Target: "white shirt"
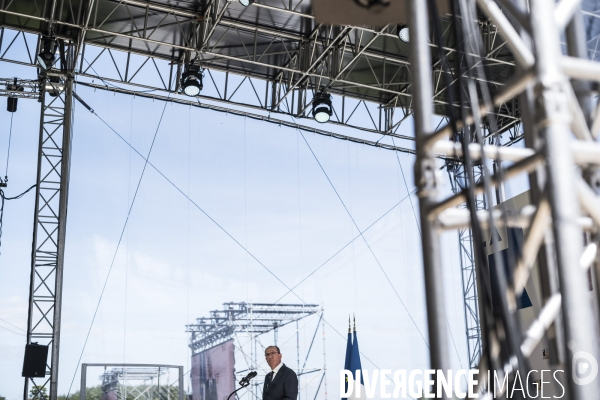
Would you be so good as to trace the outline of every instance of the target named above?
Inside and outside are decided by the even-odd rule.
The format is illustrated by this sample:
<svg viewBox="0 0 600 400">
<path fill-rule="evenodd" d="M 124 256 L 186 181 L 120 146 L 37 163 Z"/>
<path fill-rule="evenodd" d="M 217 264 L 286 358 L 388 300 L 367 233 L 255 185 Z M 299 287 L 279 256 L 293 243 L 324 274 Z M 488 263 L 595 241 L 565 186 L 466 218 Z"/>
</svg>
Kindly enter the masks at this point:
<svg viewBox="0 0 600 400">
<path fill-rule="evenodd" d="M 276 375 L 283 365 L 284 364 L 280 362 L 278 366 L 277 366 L 272 370 L 273 374 L 271 381 L 272 383 L 274 380 Z"/>
</svg>

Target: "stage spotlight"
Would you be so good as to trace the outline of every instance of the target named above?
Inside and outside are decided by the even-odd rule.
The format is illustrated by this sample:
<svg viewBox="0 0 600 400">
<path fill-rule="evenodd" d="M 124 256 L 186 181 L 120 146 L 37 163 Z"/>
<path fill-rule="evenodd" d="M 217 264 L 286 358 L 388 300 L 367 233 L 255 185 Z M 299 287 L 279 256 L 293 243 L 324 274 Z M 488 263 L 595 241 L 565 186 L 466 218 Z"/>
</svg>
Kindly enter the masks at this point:
<svg viewBox="0 0 600 400">
<path fill-rule="evenodd" d="M 254 0 L 238 0 L 239 2 L 242 6 L 246 7 L 254 3 Z"/>
<path fill-rule="evenodd" d="M 56 49 L 56 40 L 52 37 L 45 36 L 41 38 L 40 48 L 40 52 L 37 57 L 37 62 L 40 67 L 45 70 L 50 70 L 56 61 L 56 55 L 55 57 Z"/>
<path fill-rule="evenodd" d="M 185 71 L 182 75 L 181 82 L 182 89 L 184 93 L 188 96 L 193 97 L 198 96 L 203 87 L 202 80 L 202 72 L 200 66 L 192 62 L 187 67 Z"/>
<path fill-rule="evenodd" d="M 315 95 L 313 102 L 312 114 L 316 121 L 320 123 L 325 123 L 329 121 L 333 113 L 332 108 L 331 96 L 327 92 L 322 91 Z"/>
<path fill-rule="evenodd" d="M 397 30 L 397 34 L 400 40 L 406 43 L 408 43 L 410 38 L 409 31 L 409 29 L 407 25 L 398 25 Z"/>
</svg>

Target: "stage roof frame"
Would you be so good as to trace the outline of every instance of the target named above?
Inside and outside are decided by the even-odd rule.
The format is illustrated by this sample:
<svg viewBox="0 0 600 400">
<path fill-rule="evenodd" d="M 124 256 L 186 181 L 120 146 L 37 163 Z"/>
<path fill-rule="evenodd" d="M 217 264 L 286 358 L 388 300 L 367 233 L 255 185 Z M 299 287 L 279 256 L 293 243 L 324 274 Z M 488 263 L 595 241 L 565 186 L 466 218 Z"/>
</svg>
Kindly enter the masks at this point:
<svg viewBox="0 0 600 400">
<path fill-rule="evenodd" d="M 377 133 L 396 132 L 403 121 L 411 115 L 411 93 L 408 54 L 408 45 L 397 37 L 397 26 L 328 26 L 318 23 L 312 14 L 310 0 L 258 0 L 246 8 L 237 1 L 219 0 L 63 0 L 35 0 L 30 2 L 6 1 L 0 7 L 1 27 L 40 35 L 52 32 L 59 38 L 70 40 L 77 44 L 75 73 L 84 78 L 102 80 L 105 85 L 126 84 L 138 89 L 177 93 L 183 68 L 189 60 L 197 58 L 205 69 L 204 86 L 215 85 L 212 92 L 204 90 L 202 99 L 289 115 L 295 118 L 311 118 L 311 102 L 315 93 L 324 88 L 334 95 L 334 115 L 331 122 Z M 492 95 L 498 92 L 515 72 L 514 58 L 494 25 L 483 18 L 478 22 L 485 37 L 486 55 L 480 59 L 487 72 L 486 79 Z M 433 78 L 436 83 L 435 103 L 437 114 L 444 115 L 448 107 L 441 63 L 434 61 Z M 500 127 L 515 129 L 519 122 L 519 111 L 515 102 L 509 101 L 497 108 Z M 451 16 L 442 16 L 444 49 L 453 69 L 453 58 L 456 54 Z M 142 83 L 138 72 L 144 68 L 156 69 L 158 76 Z M 98 64 L 104 58 L 110 61 L 118 73 L 108 72 Z M 30 49 L 29 64 L 33 65 L 38 50 Z M 243 87 L 256 96 L 240 98 Z M 435 45 L 431 43 L 432 55 L 437 53 Z"/>
</svg>

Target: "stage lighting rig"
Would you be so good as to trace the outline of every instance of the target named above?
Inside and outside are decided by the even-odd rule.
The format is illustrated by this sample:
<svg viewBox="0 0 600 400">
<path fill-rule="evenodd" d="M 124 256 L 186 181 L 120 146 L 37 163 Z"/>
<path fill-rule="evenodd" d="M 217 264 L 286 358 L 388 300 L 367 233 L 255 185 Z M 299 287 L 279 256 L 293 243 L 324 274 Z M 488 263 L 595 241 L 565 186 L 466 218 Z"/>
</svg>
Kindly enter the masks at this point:
<svg viewBox="0 0 600 400">
<path fill-rule="evenodd" d="M 181 82 L 182 91 L 188 96 L 193 97 L 197 96 L 201 91 L 203 87 L 202 80 L 203 72 L 200 66 L 195 61 L 191 61 L 188 65 L 182 75 Z"/>
<path fill-rule="evenodd" d="M 321 91 L 314 96 L 312 114 L 316 121 L 320 123 L 325 123 L 329 121 L 333 113 L 332 103 L 330 94 L 324 91 Z"/>
<path fill-rule="evenodd" d="M 37 57 L 37 63 L 43 70 L 47 71 L 51 69 L 57 59 L 56 55 L 57 43 L 55 38 L 51 36 L 43 36 L 40 41 L 40 52 Z"/>
<path fill-rule="evenodd" d="M 254 3 L 254 0 L 238 0 L 239 2 L 242 6 L 246 7 Z"/>
<path fill-rule="evenodd" d="M 398 25 L 397 28 L 397 34 L 399 38 L 402 42 L 408 43 L 410 39 L 409 30 L 408 26 L 406 25 Z"/>
</svg>

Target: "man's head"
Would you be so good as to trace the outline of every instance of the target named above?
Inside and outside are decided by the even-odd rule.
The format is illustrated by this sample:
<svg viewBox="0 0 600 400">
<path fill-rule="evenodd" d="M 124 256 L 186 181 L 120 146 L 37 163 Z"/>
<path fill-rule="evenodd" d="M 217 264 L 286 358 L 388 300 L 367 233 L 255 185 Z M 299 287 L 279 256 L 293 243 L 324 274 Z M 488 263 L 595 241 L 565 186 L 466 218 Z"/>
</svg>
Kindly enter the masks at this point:
<svg viewBox="0 0 600 400">
<path fill-rule="evenodd" d="M 280 349 L 276 346 L 270 346 L 265 349 L 265 357 L 268 364 L 271 369 L 273 369 L 276 367 L 281 363 L 282 355 L 280 352 Z"/>
</svg>

